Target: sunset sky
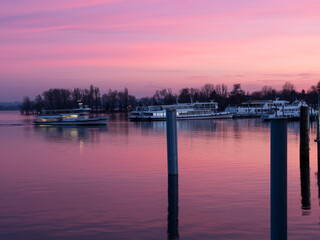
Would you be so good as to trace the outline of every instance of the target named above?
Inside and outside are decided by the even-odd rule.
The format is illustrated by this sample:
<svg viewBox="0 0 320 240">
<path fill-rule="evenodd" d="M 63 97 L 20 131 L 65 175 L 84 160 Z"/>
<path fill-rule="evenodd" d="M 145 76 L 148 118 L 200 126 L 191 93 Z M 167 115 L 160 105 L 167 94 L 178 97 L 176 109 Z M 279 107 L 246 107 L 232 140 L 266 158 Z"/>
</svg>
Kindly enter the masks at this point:
<svg viewBox="0 0 320 240">
<path fill-rule="evenodd" d="M 240 83 L 246 91 L 258 90 L 263 86 L 268 84 L 280 90 L 285 81 L 290 81 L 295 85 L 297 90 L 308 89 L 320 80 L 320 0 L 314 0 L 0 0 L 0 101 L 11 101 L 20 100 L 27 95 L 33 98 L 44 90 L 51 88 L 62 88 L 87 87 L 91 84 L 98 86 L 103 93 L 110 88 L 115 89 L 129 88 L 130 93 L 138 97 L 152 95 L 156 89 L 169 88 L 176 92 L 183 87 L 201 87 L 204 83 L 226 84 L 230 90 L 233 83 Z"/>
</svg>

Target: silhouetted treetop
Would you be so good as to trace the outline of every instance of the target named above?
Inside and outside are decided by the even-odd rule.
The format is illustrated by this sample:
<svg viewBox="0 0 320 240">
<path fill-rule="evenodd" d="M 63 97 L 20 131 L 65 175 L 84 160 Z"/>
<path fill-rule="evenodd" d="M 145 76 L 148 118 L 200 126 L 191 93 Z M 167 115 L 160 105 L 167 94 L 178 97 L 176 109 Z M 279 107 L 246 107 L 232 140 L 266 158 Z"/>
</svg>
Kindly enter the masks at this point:
<svg viewBox="0 0 320 240">
<path fill-rule="evenodd" d="M 277 91 L 271 86 L 263 86 L 260 90 L 250 93 L 243 90 L 240 83 L 234 83 L 230 94 L 226 85 L 222 84 L 205 83 L 201 88 L 182 88 L 178 94 L 174 94 L 170 88 L 164 88 L 160 90 L 156 90 L 152 97 L 144 97 L 136 100 L 135 96 L 129 94 L 129 90 L 125 87 L 122 91 L 109 89 L 106 93 L 101 93 L 100 89 L 92 85 L 88 88 L 74 88 L 73 90 L 67 89 L 55 88 L 44 91 L 42 94 L 37 95 L 32 102 L 29 97 L 24 97 L 21 107 L 22 114 L 40 113 L 42 109 L 59 109 L 78 108 L 78 101 L 82 102 L 84 106 L 88 106 L 94 111 L 105 111 L 109 112 L 118 111 L 129 111 L 133 109 L 138 105 L 168 105 L 177 103 L 203 102 L 212 101 L 218 102 L 220 109 L 225 109 L 229 104 L 236 105 L 245 101 L 256 100 L 272 100 L 278 98 L 285 100 L 292 101 L 299 99 L 303 99 L 309 104 L 317 104 L 318 98 L 318 88 L 320 88 L 320 81 L 315 85 L 311 86 L 309 90 L 305 91 L 297 92 L 294 85 L 290 82 L 285 82 L 281 90 Z"/>
</svg>

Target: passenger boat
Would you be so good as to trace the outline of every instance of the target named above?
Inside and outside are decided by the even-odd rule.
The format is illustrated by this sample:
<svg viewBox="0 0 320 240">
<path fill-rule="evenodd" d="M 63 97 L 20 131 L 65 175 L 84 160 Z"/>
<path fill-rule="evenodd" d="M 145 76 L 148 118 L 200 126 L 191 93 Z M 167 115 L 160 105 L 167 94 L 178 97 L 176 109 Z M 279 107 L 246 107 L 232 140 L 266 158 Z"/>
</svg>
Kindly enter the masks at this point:
<svg viewBox="0 0 320 240">
<path fill-rule="evenodd" d="M 245 102 L 242 103 L 238 106 L 231 106 L 229 105 L 225 110 L 225 111 L 229 111 L 230 113 L 234 114 L 235 117 L 260 117 L 265 114 L 270 113 L 273 107 L 273 101 L 271 100 L 253 100 Z"/>
<path fill-rule="evenodd" d="M 241 103 L 241 106 L 228 106 L 225 111 L 228 111 L 234 114 L 235 117 L 260 117 L 265 120 L 280 116 L 291 119 L 300 117 L 300 106 L 309 106 L 303 101 L 297 100 L 292 103 L 284 100 L 279 100 L 278 98 L 275 100 L 253 100 Z M 314 109 L 310 108 L 310 117 L 314 117 L 317 113 Z"/>
<path fill-rule="evenodd" d="M 90 116 L 90 108 L 77 108 L 79 109 L 49 110 L 43 110 L 41 115 L 37 116 L 34 122 L 37 125 L 106 125 L 108 118 L 107 116 L 102 116 L 94 117 Z"/>
<path fill-rule="evenodd" d="M 300 117 L 300 109 L 302 106 L 307 107 L 309 106 L 305 103 L 306 102 L 301 100 L 297 100 L 292 103 L 288 101 L 282 100 L 278 100 L 273 101 L 273 108 L 271 113 L 262 115 L 262 119 L 265 120 L 270 120 L 280 118 L 284 118 L 292 120 L 301 118 Z M 309 107 L 309 113 L 310 117 L 314 117 L 315 111 L 311 108 Z"/>
<path fill-rule="evenodd" d="M 170 105 L 148 106 L 140 106 L 135 110 L 130 112 L 129 119 L 133 121 L 166 121 L 166 109 L 176 109 L 177 115 L 177 120 L 190 120 L 209 119 L 213 119 L 232 118 L 233 114 L 226 112 L 217 112 L 218 107 L 218 103 L 214 102 L 195 102 L 197 103 L 180 104 Z"/>
</svg>

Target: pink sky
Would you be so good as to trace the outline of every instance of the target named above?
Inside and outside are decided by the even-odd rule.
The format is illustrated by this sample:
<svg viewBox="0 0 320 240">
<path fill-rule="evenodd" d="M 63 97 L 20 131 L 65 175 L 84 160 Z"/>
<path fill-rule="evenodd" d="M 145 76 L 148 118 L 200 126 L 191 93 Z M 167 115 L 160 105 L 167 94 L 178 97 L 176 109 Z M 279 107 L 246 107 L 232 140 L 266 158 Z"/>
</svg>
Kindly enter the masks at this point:
<svg viewBox="0 0 320 240">
<path fill-rule="evenodd" d="M 183 87 L 200 87 L 206 83 L 225 84 L 231 89 L 233 83 L 240 83 L 246 91 L 258 90 L 265 85 L 270 85 L 278 89 L 287 81 L 291 81 L 298 90 L 306 89 L 320 81 L 320 1 L 316 0 L 295 1 L 290 0 L 102 0 L 12 0 L 0 2 L 0 101 L 8 101 L 21 100 L 26 94 L 32 98 L 44 90 L 51 88 L 64 88 L 87 87 L 91 84 L 99 86 L 102 92 L 106 92 L 109 88 L 118 89 L 128 87 L 130 92 L 138 97 L 152 95 L 156 89 L 171 88 L 176 92 Z"/>
</svg>

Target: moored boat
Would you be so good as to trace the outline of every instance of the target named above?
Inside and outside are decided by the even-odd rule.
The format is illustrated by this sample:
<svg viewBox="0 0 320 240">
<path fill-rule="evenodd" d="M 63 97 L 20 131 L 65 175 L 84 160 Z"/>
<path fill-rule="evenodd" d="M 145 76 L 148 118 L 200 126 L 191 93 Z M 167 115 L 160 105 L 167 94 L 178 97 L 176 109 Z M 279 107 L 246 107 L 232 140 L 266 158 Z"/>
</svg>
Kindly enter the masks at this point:
<svg viewBox="0 0 320 240">
<path fill-rule="evenodd" d="M 236 117 L 242 118 L 246 118 L 261 117 L 261 116 L 270 112 L 273 106 L 273 101 L 271 100 L 249 100 L 251 101 L 244 102 L 237 106 L 234 106 L 230 105 L 224 110 L 232 113 Z"/>
<path fill-rule="evenodd" d="M 300 106 L 309 106 L 305 102 L 301 100 L 297 100 L 292 103 L 288 101 L 276 99 L 277 100 L 252 100 L 245 102 L 241 103 L 241 105 L 237 106 L 228 106 L 225 111 L 228 111 L 234 114 L 235 117 L 245 118 L 256 117 L 260 117 L 264 120 L 268 120 L 281 117 L 281 118 L 296 119 L 300 117 Z M 310 118 L 316 117 L 317 113 L 313 108 L 309 107 Z"/>
<path fill-rule="evenodd" d="M 203 103 L 195 102 L 197 103 L 180 104 L 170 105 L 148 106 L 142 106 L 131 112 L 130 113 L 129 119 L 133 121 L 166 121 L 166 109 L 176 109 L 177 115 L 177 120 L 190 120 L 211 119 L 215 119 L 232 118 L 233 114 L 226 112 L 217 112 L 218 107 L 218 103 L 214 102 L 201 102 Z"/>
<path fill-rule="evenodd" d="M 37 116 L 34 122 L 37 125 L 106 125 L 108 120 L 108 116 L 100 116 L 92 117 L 89 112 L 92 109 L 88 108 L 80 108 L 76 109 L 72 109 L 54 110 L 43 110 L 41 114 Z"/>
<path fill-rule="evenodd" d="M 273 102 L 273 109 L 271 113 L 262 115 L 262 119 L 267 121 L 269 120 L 281 118 L 285 118 L 291 120 L 299 119 L 300 117 L 300 109 L 302 106 L 307 107 L 309 106 L 302 100 L 297 100 L 292 103 L 288 101 L 282 100 L 278 100 L 278 99 L 274 101 Z M 309 107 L 309 114 L 311 118 L 315 114 L 313 109 Z"/>
</svg>

